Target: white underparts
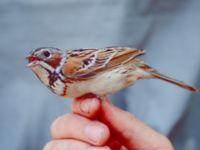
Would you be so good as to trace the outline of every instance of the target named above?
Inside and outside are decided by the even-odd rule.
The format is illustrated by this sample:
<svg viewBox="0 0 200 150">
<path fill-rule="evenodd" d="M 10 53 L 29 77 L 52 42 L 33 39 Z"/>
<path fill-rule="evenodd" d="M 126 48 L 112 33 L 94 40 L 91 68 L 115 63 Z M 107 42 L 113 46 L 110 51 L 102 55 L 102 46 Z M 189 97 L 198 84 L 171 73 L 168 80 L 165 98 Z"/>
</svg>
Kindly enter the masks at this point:
<svg viewBox="0 0 200 150">
<path fill-rule="evenodd" d="M 69 85 L 68 90 L 68 96 L 73 97 L 77 97 L 82 95 L 86 93 L 95 93 L 95 94 L 103 96 L 103 95 L 107 95 L 119 90 L 124 87 L 124 83 L 125 75 L 121 75 L 123 74 L 119 73 L 120 69 L 118 70 L 119 69 L 103 73 L 98 75 L 94 78 L 93 79 L 80 82 L 76 82 L 72 84 Z"/>
</svg>

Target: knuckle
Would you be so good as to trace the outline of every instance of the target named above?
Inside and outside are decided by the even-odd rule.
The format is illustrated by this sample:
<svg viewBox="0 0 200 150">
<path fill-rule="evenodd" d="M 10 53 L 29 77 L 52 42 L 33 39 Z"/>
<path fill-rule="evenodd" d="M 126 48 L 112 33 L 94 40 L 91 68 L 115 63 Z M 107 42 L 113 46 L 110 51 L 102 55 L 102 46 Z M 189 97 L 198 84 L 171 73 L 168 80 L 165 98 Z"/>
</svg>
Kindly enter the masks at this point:
<svg viewBox="0 0 200 150">
<path fill-rule="evenodd" d="M 70 124 L 70 122 L 73 122 L 74 116 L 74 114 L 70 114 L 72 113 L 68 114 L 58 117 L 55 121 L 54 121 L 50 127 L 51 134 L 53 138 L 59 138 L 59 136 L 63 134 L 64 131 L 67 132 L 66 129 L 69 128 Z"/>
</svg>

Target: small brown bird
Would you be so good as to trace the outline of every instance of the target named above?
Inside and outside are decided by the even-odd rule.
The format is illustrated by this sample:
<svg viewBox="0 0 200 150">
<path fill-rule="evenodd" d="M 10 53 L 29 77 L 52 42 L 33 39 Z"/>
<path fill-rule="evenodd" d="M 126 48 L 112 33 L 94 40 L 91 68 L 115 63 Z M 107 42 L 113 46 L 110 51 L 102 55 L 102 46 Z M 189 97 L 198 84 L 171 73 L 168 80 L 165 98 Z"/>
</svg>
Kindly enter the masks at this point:
<svg viewBox="0 0 200 150">
<path fill-rule="evenodd" d="M 58 95 L 68 97 L 76 98 L 86 94 L 91 93 L 95 94 L 99 96 L 106 96 L 114 93 L 120 90 L 133 84 L 136 80 L 154 78 L 163 80 L 171 83 L 193 92 L 197 92 L 196 88 L 188 85 L 183 82 L 173 79 L 167 76 L 160 73 L 156 70 L 146 64 L 140 59 L 137 57 L 145 53 L 145 51 L 141 49 L 132 48 L 124 47 L 119 47 L 115 48 L 113 47 L 98 49 L 90 48 L 92 49 L 78 49 L 74 50 L 62 51 L 60 49 L 49 47 L 43 47 L 35 50 L 27 58 L 29 62 L 28 65 L 41 81 L 43 83 L 52 91 Z"/>
</svg>

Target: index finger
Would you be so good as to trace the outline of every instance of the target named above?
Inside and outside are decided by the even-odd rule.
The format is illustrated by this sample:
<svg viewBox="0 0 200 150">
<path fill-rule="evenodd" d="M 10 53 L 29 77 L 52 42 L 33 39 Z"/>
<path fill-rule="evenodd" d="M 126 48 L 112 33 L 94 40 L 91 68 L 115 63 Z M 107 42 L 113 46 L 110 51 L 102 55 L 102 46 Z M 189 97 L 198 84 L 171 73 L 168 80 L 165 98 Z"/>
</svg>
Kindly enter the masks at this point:
<svg viewBox="0 0 200 150">
<path fill-rule="evenodd" d="M 81 97 L 74 99 L 72 105 L 72 109 L 73 113 L 75 113 L 83 116 L 89 118 L 96 118 L 101 106 L 101 101 L 97 96 L 90 94 L 86 94 L 88 95 L 85 95 Z"/>
</svg>

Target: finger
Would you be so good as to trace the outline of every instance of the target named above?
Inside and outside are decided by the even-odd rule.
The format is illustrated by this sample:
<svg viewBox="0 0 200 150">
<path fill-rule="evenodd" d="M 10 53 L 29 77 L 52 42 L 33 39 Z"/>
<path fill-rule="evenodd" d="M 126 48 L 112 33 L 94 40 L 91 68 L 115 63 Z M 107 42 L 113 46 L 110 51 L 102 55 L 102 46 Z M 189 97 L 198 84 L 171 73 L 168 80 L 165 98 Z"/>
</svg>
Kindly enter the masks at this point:
<svg viewBox="0 0 200 150">
<path fill-rule="evenodd" d="M 107 125 L 113 133 L 117 134 L 120 141 L 123 144 L 129 149 L 137 148 L 138 149 L 158 149 L 159 147 L 169 149 L 173 149 L 168 139 L 155 131 L 144 124 L 136 118 L 131 114 L 116 107 L 110 103 L 105 100 L 102 103 L 101 111 L 99 114 L 99 119 Z"/>
<path fill-rule="evenodd" d="M 122 143 L 121 145 L 120 141 L 118 141 L 117 135 L 113 133 L 111 133 L 112 137 L 111 135 L 107 143 L 105 144 L 107 145 L 113 150 L 121 150 Z"/>
<path fill-rule="evenodd" d="M 58 118 L 52 125 L 51 128 L 52 136 L 56 139 L 75 139 L 87 142 L 88 143 L 98 146 L 100 146 L 106 143 L 110 135 L 110 133 L 108 127 L 102 123 L 97 121 L 92 121 L 88 119 L 78 115 L 74 114 L 69 114 Z"/>
<path fill-rule="evenodd" d="M 72 110 L 74 113 L 79 114 L 88 118 L 94 118 L 98 115 L 97 114 L 100 109 L 100 103 L 101 103 L 99 99 L 93 95 L 88 96 L 87 94 L 87 96 L 81 97 L 77 99 L 74 99 L 72 105 Z"/>
<path fill-rule="evenodd" d="M 122 145 L 121 144 L 120 142 L 116 141 L 111 141 L 113 142 L 108 142 L 107 145 L 113 150 L 121 150 Z"/>
<path fill-rule="evenodd" d="M 50 142 L 46 144 L 43 150 L 110 150 L 110 148 L 106 146 L 100 147 L 98 147 L 92 146 L 86 143 L 79 141 L 71 139 L 67 139 L 69 140 L 55 140 Z"/>
</svg>

